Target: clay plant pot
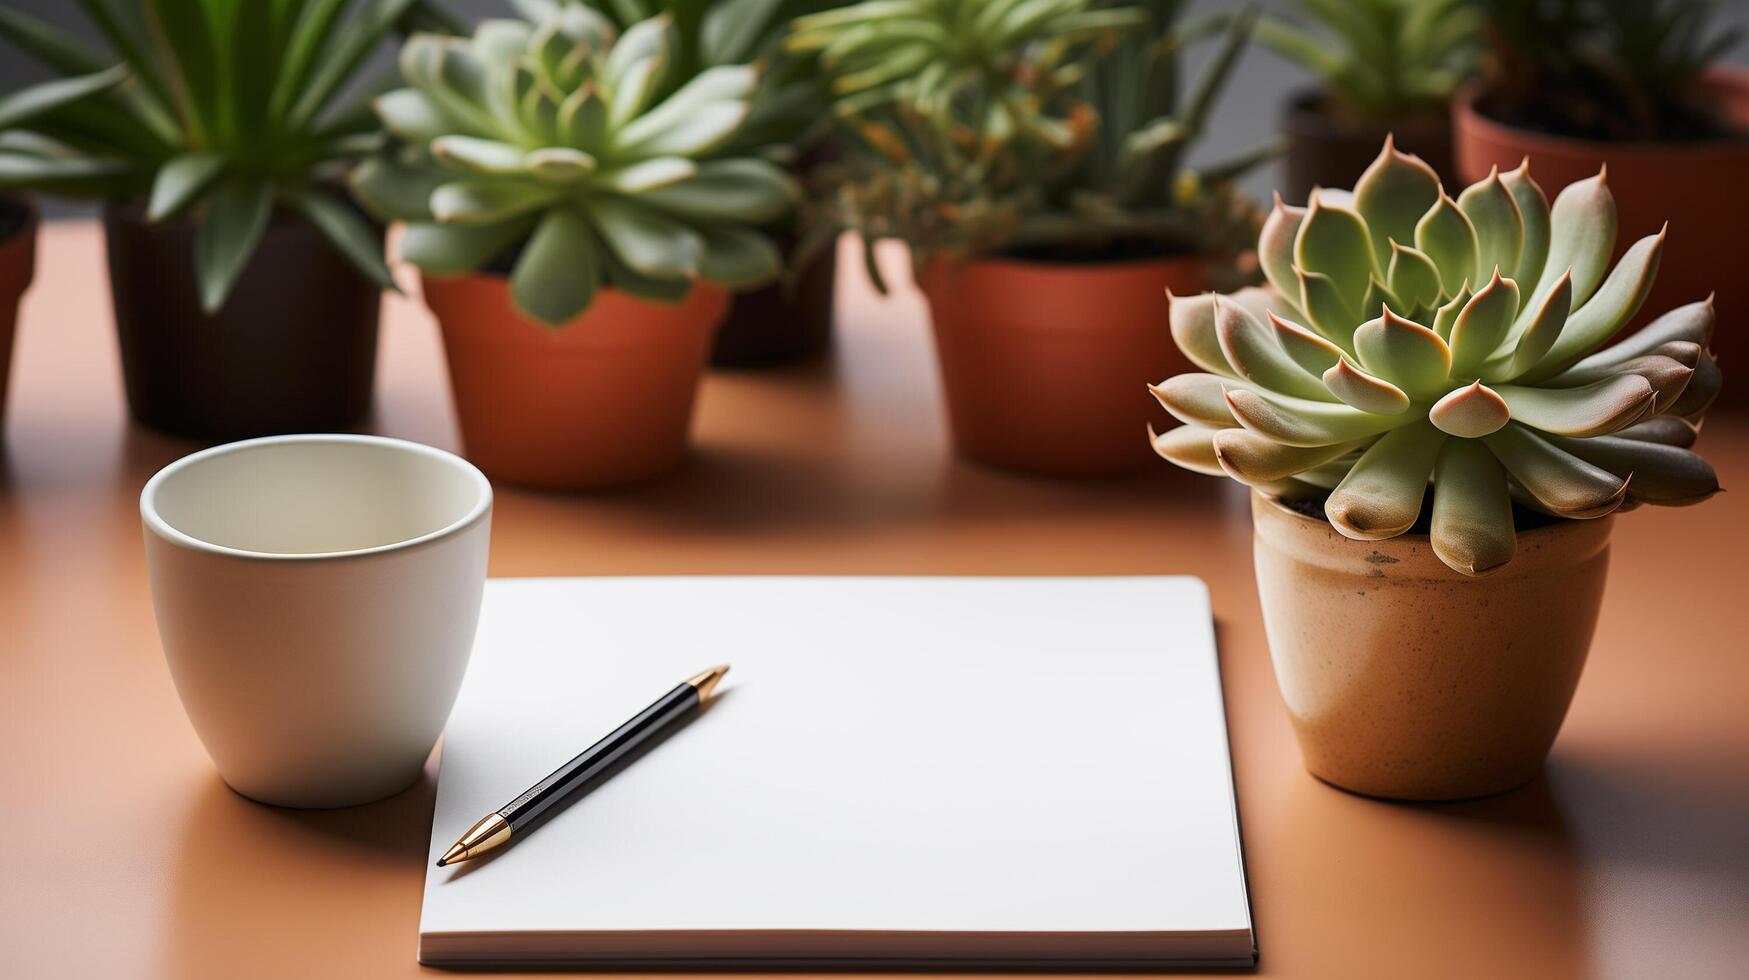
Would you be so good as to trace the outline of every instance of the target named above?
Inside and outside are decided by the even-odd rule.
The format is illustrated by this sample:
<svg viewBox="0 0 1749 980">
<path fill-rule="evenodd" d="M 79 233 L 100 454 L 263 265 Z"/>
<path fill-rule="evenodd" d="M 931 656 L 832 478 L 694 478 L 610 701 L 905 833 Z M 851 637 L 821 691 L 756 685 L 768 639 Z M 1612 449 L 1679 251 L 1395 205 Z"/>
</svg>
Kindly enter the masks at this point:
<svg viewBox="0 0 1749 980">
<path fill-rule="evenodd" d="M 721 367 L 758 367 L 775 365 L 818 356 L 830 347 L 836 279 L 836 250 L 828 247 L 800 272 L 793 283 L 776 283 L 732 297 L 712 351 L 711 364 Z"/>
<path fill-rule="evenodd" d="M 670 471 L 684 459 L 696 392 L 715 330 L 729 301 L 726 290 L 699 282 L 679 303 L 656 303 L 609 288 L 599 293 L 586 311 L 559 329 L 539 324 L 515 308 L 506 276 L 482 274 L 460 277 L 423 277 L 425 300 L 440 321 L 466 456 L 492 478 L 547 489 L 597 489 L 638 483 Z"/>
<path fill-rule="evenodd" d="M 129 411 L 138 422 L 167 432 L 199 438 L 228 440 L 274 434 L 345 429 L 358 421 L 370 408 L 382 289 L 358 271 L 311 225 L 290 213 L 277 211 L 224 306 L 210 316 L 201 308 L 194 271 L 194 226 L 185 220 L 150 224 L 137 204 L 111 204 L 103 215 L 114 310 Z"/>
<path fill-rule="evenodd" d="M 1328 99 L 1318 90 L 1302 90 L 1288 99 L 1279 124 L 1288 144 L 1282 160 L 1281 194 L 1290 204 L 1306 204 L 1313 187 L 1348 188 L 1379 154 L 1387 134 L 1393 137 L 1397 149 L 1423 158 L 1449 187 L 1454 176 L 1451 129 L 1446 119 L 1414 119 L 1388 124 L 1355 121 L 1330 110 Z"/>
<path fill-rule="evenodd" d="M 34 277 L 36 241 L 40 218 L 34 204 L 20 198 L 0 197 L 0 424 L 3 424 L 12 350 L 20 300 Z"/>
<path fill-rule="evenodd" d="M 1617 258 L 1633 242 L 1668 223 L 1668 238 L 1653 290 L 1630 329 L 1671 308 L 1715 294 L 1719 323 L 1712 347 L 1725 364 L 1749 361 L 1749 278 L 1741 274 L 1739 258 L 1743 214 L 1749 214 L 1749 69 L 1718 67 L 1708 72 L 1704 84 L 1721 115 L 1746 135 L 1737 138 L 1664 143 L 1614 143 L 1554 136 L 1505 124 L 1487 115 L 1485 94 L 1473 87 L 1461 92 L 1453 110 L 1458 173 L 1465 183 L 1485 178 L 1492 167 L 1511 169 L 1528 156 L 1532 173 L 1551 199 L 1567 184 L 1593 176 L 1605 163 L 1618 212 Z M 1726 386 L 1720 405 L 1749 406 L 1749 386 Z"/>
<path fill-rule="evenodd" d="M 1170 257 L 1137 261 L 1079 264 L 988 258 L 962 263 L 933 259 L 919 272 L 918 283 L 929 304 L 953 442 L 961 456 L 995 466 L 1048 476 L 1091 477 L 1130 473 L 1156 461 L 1146 436 L 1147 425 L 1168 423 L 1145 386 L 1191 367 L 1169 337 L 1167 290 L 1187 295 L 1210 289 L 1205 260 L 1197 257 Z"/>
<path fill-rule="evenodd" d="M 1554 523 L 1519 531 L 1517 556 L 1493 575 L 1473 579 L 1451 570 L 1436 557 L 1425 533 L 1369 542 L 1348 539 L 1329 524 L 1255 492 L 1252 497 L 1256 575 L 1275 672 L 1308 770 L 1322 780 L 1359 794 L 1405 800 L 1449 800 L 1489 795 L 1517 787 L 1537 776 L 1565 716 L 1589 649 L 1603 595 L 1613 517 Z"/>
</svg>

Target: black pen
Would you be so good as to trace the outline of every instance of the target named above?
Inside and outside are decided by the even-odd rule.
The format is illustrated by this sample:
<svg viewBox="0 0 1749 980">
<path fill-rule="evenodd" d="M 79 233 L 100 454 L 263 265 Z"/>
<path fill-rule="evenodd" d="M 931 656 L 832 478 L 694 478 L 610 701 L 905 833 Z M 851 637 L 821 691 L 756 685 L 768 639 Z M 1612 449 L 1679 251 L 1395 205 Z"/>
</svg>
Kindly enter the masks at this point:
<svg viewBox="0 0 1749 980">
<path fill-rule="evenodd" d="M 605 737 L 588 748 L 507 805 L 477 822 L 435 863 L 440 867 L 475 858 L 507 843 L 541 814 L 566 801 L 572 790 L 607 767 L 635 747 L 693 714 L 710 701 L 714 689 L 729 668 L 726 664 L 707 670 L 685 681 Z"/>
</svg>

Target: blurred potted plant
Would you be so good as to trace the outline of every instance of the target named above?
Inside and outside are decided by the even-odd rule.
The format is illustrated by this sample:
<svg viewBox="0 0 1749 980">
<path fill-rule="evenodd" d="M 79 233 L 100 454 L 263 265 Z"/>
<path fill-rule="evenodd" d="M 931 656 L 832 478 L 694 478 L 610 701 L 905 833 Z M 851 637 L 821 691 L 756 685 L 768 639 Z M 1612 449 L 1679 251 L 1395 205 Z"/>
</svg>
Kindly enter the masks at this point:
<svg viewBox="0 0 1749 980">
<path fill-rule="evenodd" d="M 1482 20 L 1468 0 L 1299 0 L 1300 17 L 1293 21 L 1264 17 L 1257 27 L 1258 40 L 1308 71 L 1316 80 L 1316 86 L 1290 95 L 1281 124 L 1288 141 L 1280 190 L 1289 200 L 1304 200 L 1318 186 L 1340 186 L 1368 164 L 1387 133 L 1394 134 L 1398 147 L 1425 159 L 1445 181 L 1453 178 L 1449 109 L 1452 93 L 1473 69 Z"/>
<path fill-rule="evenodd" d="M 407 221 L 401 255 L 423 270 L 425 299 L 441 323 L 466 453 L 492 477 L 554 488 L 602 487 L 641 481 L 674 467 L 683 456 L 699 377 L 731 289 L 768 282 L 779 270 L 778 250 L 758 228 L 793 207 L 799 191 L 779 166 L 753 156 L 712 157 L 750 116 L 759 76 L 753 66 L 712 66 L 673 86 L 675 27 L 666 15 L 636 23 L 623 32 L 588 6 L 566 5 L 539 23 L 488 19 L 469 39 L 417 34 L 402 49 L 401 68 L 409 87 L 386 93 L 375 104 L 387 127 L 407 144 L 360 167 L 353 182 L 362 200 L 385 217 Z"/>
<path fill-rule="evenodd" d="M 14 98 L 57 102 L 6 132 L 0 186 L 102 199 L 115 315 L 129 409 L 139 421 L 174 433 L 224 438 L 349 425 L 369 409 L 381 288 L 393 286 L 382 255 L 381 233 L 343 196 L 342 171 L 380 137 L 373 118 L 345 104 L 340 92 L 381 39 L 404 18 L 424 13 L 412 0 L 382 0 L 354 5 L 319 0 L 103 3 L 84 4 L 110 51 L 96 51 L 52 26 L 16 11 L 0 11 L 0 37 L 68 76 L 17 93 Z M 111 79 L 77 98 L 60 101 L 68 89 L 95 78 Z"/>
<path fill-rule="evenodd" d="M 1233 178 L 1274 152 L 1270 146 L 1193 171 L 1184 161 L 1251 30 L 1254 15 L 1227 16 L 1175 31 L 1181 2 L 1160 0 L 1135 7 L 1103 7 L 1089 0 L 1068 0 L 1041 8 L 1008 0 L 876 0 L 799 19 L 790 46 L 820 53 L 838 99 L 836 111 L 866 148 L 846 161 L 847 178 L 833 202 L 841 222 L 872 242 L 890 236 L 909 245 L 929 305 L 954 442 L 960 454 L 986 463 L 1048 475 L 1087 476 L 1128 472 L 1147 464 L 1146 448 L 1122 431 L 1141 432 L 1155 408 L 1124 390 L 1179 363 L 1152 303 L 1165 289 L 1193 293 L 1240 278 L 1239 255 L 1255 234 L 1259 213 L 1233 186 Z M 1222 40 L 1203 76 L 1186 90 L 1179 81 L 1184 44 L 1213 32 Z"/>
<path fill-rule="evenodd" d="M 1620 192 L 1620 228 L 1628 237 L 1655 233 L 1667 220 L 1672 234 L 1668 267 L 1650 301 L 1655 310 L 1713 289 L 1727 319 L 1749 316 L 1749 279 L 1738 273 L 1734 257 L 1741 216 L 1749 207 L 1749 71 L 1716 62 L 1742 38 L 1739 31 L 1714 27 L 1706 0 L 1547 0 L 1537 4 L 1484 0 L 1491 43 L 1480 82 L 1462 93 L 1453 111 L 1458 170 L 1463 179 L 1475 181 L 1495 167 L 1506 170 L 1527 158 L 1550 187 L 1561 187 L 1607 167 L 1610 184 Z M 1749 357 L 1749 342 L 1742 330 L 1725 330 L 1717 343 L 1722 358 Z M 1744 395 L 1727 392 L 1726 401 L 1740 407 Z"/>
<path fill-rule="evenodd" d="M 36 242 L 40 216 L 35 204 L 25 197 L 0 193 L 0 424 L 3 424 L 10 371 L 10 359 L 15 335 L 19 305 L 34 276 Z M 0 176 L 16 166 L 15 160 L 27 153 L 28 137 L 24 149 L 18 146 L 21 125 L 58 106 L 84 98 L 88 93 L 120 83 L 120 73 L 113 70 L 65 80 L 57 86 L 47 86 L 0 97 Z"/>
<path fill-rule="evenodd" d="M 674 22 L 671 68 L 665 90 L 657 93 L 659 99 L 707 68 L 759 63 L 761 71 L 748 118 L 728 141 L 708 154 L 713 157 L 760 156 L 784 167 L 802 186 L 831 154 L 822 137 L 830 131 L 826 93 L 810 59 L 784 50 L 781 41 L 791 19 L 835 4 L 828 0 L 510 0 L 524 18 L 540 23 L 564 3 L 586 3 L 622 29 L 665 13 Z M 798 208 L 779 216 L 763 230 L 777 242 L 785 259 L 785 271 L 780 280 L 733 295 L 713 346 L 712 363 L 724 366 L 756 366 L 774 364 L 817 354 L 830 345 L 837 254 L 826 226 L 804 228 L 805 209 Z"/>
<path fill-rule="evenodd" d="M 1664 234 L 1641 238 L 1609 269 L 1617 215 L 1602 174 L 1568 186 L 1550 206 L 1526 169 L 1491 175 L 1451 199 L 1423 161 L 1387 148 L 1349 193 L 1320 192 L 1305 209 L 1278 204 L 1259 237 L 1259 256 L 1272 288 L 1245 296 L 1176 298 L 1171 307 L 1172 334 L 1202 372 L 1175 376 L 1155 388 L 1158 399 L 1184 424 L 1154 438 L 1160 455 L 1193 471 L 1227 475 L 1252 487 L 1258 584 L 1276 672 L 1310 772 L 1363 794 L 1410 799 L 1462 798 L 1502 791 L 1533 778 L 1556 735 L 1582 669 L 1602 598 L 1613 512 L 1640 504 L 1685 505 L 1719 490 L 1713 468 L 1688 448 L 1721 380 L 1707 347 L 1715 319 L 1708 300 L 1674 308 L 1625 340 L 1604 347 L 1645 301 L 1664 248 Z"/>
</svg>

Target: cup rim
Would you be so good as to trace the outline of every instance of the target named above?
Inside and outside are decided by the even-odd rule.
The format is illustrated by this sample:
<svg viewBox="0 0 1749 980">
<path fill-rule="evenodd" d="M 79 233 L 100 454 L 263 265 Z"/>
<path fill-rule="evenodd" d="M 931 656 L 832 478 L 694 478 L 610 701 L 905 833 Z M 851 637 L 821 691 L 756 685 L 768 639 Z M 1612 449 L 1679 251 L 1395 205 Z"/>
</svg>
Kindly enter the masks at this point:
<svg viewBox="0 0 1749 980">
<path fill-rule="evenodd" d="M 351 559 L 410 549 L 456 534 L 483 520 L 493 506 L 493 491 L 489 480 L 476 466 L 456 454 L 421 443 L 384 436 L 335 433 L 308 433 L 260 437 L 222 444 L 188 454 L 164 466 L 145 483 L 140 495 L 141 519 L 146 528 L 167 542 L 189 549 L 226 557 L 278 561 L 297 561 Z M 192 536 L 168 523 L 157 511 L 155 497 L 160 485 L 183 469 L 220 456 L 264 446 L 304 443 L 353 444 L 369 445 L 411 452 L 453 467 L 472 479 L 479 491 L 478 500 L 468 512 L 450 524 L 414 537 L 366 548 L 324 552 L 294 553 L 267 552 L 229 547 Z"/>
</svg>

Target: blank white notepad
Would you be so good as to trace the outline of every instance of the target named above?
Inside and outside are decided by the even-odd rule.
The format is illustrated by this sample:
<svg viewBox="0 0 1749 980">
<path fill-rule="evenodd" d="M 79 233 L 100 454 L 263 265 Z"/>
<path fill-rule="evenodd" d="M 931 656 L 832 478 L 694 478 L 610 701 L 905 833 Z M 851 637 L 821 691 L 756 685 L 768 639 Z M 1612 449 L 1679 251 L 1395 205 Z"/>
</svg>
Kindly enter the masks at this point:
<svg viewBox="0 0 1749 980">
<path fill-rule="evenodd" d="M 480 862 L 427 871 L 419 959 L 438 965 L 903 966 L 956 965 L 1250 965 L 1255 959 L 1207 588 L 1195 578 L 749 578 L 499 579 L 488 583 L 473 661 L 445 733 L 430 860 L 472 825 L 699 669 L 730 662 L 720 698 L 700 717 L 532 833 Z"/>
</svg>

